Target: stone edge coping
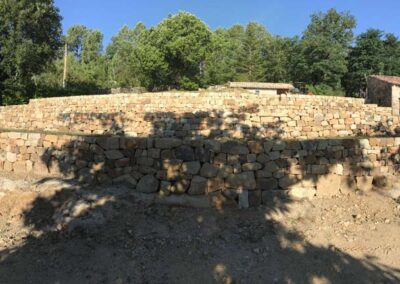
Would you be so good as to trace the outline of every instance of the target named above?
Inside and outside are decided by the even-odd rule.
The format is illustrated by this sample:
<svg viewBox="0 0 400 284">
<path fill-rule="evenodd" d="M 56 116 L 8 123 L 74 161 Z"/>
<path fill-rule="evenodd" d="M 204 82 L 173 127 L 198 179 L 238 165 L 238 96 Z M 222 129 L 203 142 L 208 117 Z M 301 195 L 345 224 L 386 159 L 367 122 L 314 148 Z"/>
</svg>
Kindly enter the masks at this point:
<svg viewBox="0 0 400 284">
<path fill-rule="evenodd" d="M 0 128 L 0 133 L 23 133 L 42 134 L 47 135 L 66 136 L 89 137 L 116 137 L 139 138 L 167 138 L 188 139 L 192 138 L 194 139 L 199 138 L 202 136 L 186 137 L 168 137 L 146 136 L 117 135 L 115 134 L 91 134 L 80 132 L 71 132 L 39 130 L 17 129 L 4 128 Z M 375 138 L 384 139 L 389 139 L 396 138 L 400 139 L 400 135 L 389 136 L 378 135 L 376 136 L 343 136 L 327 137 L 323 137 L 304 139 L 278 139 L 274 138 L 248 139 L 241 139 L 225 137 L 208 138 L 202 137 L 205 139 L 211 139 L 223 141 L 230 141 L 232 140 L 245 142 L 252 141 L 260 140 L 271 141 L 288 141 L 286 142 L 295 141 L 314 141 L 337 140 L 358 140 Z"/>
<path fill-rule="evenodd" d="M 211 96 L 214 94 L 218 94 L 229 95 L 233 97 L 240 95 L 251 97 L 274 98 L 286 98 L 301 99 L 318 101 L 322 100 L 329 101 L 339 101 L 358 102 L 363 103 L 366 101 L 362 98 L 345 97 L 335 96 L 309 96 L 302 94 L 270 94 L 260 95 L 254 94 L 250 92 L 240 92 L 240 93 L 221 91 L 220 92 L 216 91 L 209 92 L 205 91 L 196 91 L 192 92 L 176 91 L 171 91 L 167 92 L 148 92 L 139 94 L 135 93 L 104 94 L 86 95 L 67 96 L 57 97 L 30 99 L 28 104 L 35 104 L 46 101 L 82 100 L 82 98 L 89 99 L 93 99 L 98 98 L 102 99 L 110 97 L 114 99 L 117 98 L 131 98 L 132 96 L 136 96 L 139 98 L 148 98 L 164 96 L 174 96 L 178 97 L 183 95 L 185 96 L 198 97 Z M 9 107 L 22 106 L 20 105 L 10 105 L 6 106 L 0 106 L 0 108 Z M 373 103 L 368 105 L 374 105 Z"/>
</svg>

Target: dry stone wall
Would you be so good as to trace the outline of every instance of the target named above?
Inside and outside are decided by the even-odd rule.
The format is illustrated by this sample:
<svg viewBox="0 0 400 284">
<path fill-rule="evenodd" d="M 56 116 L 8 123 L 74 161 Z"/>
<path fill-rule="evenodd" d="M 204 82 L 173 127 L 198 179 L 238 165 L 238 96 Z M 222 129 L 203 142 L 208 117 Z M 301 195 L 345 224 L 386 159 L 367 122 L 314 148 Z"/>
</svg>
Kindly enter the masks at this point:
<svg viewBox="0 0 400 284">
<path fill-rule="evenodd" d="M 239 139 L 273 138 L 294 139 L 363 135 L 393 135 L 400 131 L 399 124 L 399 116 L 393 115 L 390 107 L 379 107 L 373 104 L 365 104 L 363 99 L 335 97 L 327 97 L 296 95 L 258 95 L 243 91 L 231 92 L 208 92 L 175 92 L 109 95 L 39 99 L 32 100 L 26 105 L 0 107 L 0 128 L 76 132 L 88 134 L 122 134 L 126 136 L 185 137 L 201 136 L 207 138 L 225 137 Z"/>
<path fill-rule="evenodd" d="M 358 189 L 364 191 L 371 190 L 374 185 L 383 188 L 399 182 L 400 170 L 400 137 L 331 139 L 313 140 L 276 140 L 264 139 L 252 140 L 192 138 L 160 137 L 88 136 L 58 135 L 41 133 L 1 132 L 0 137 L 0 171 L 43 176 L 68 176 L 76 178 L 85 183 L 117 184 L 124 183 L 136 191 L 145 193 L 205 195 L 224 201 L 237 199 L 239 194 L 247 193 L 252 206 L 269 200 L 275 196 L 311 197 L 315 195 L 334 195 Z"/>
</svg>

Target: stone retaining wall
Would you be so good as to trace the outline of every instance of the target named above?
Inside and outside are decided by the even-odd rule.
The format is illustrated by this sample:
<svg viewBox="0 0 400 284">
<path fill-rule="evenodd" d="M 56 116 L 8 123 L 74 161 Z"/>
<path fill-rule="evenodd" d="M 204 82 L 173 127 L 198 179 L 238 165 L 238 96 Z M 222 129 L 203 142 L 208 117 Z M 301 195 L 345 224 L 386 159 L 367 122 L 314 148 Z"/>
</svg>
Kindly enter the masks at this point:
<svg viewBox="0 0 400 284">
<path fill-rule="evenodd" d="M 0 128 L 13 129 L 46 130 L 84 133 L 89 134 L 123 134 L 127 136 L 190 137 L 201 136 L 207 138 L 223 137 L 239 139 L 272 138 L 298 139 L 362 135 L 394 135 L 396 131 L 400 132 L 399 116 L 393 115 L 390 107 L 379 107 L 373 104 L 365 104 L 363 99 L 296 95 L 256 95 L 244 91 L 230 92 L 205 92 L 174 92 L 64 97 L 31 100 L 29 104 L 24 105 L 0 107 Z"/>
<path fill-rule="evenodd" d="M 400 137 L 372 138 L 358 139 L 290 140 L 266 140 L 206 139 L 202 137 L 172 138 L 105 136 L 81 136 L 15 132 L 1 132 L 0 137 L 0 171 L 43 176 L 71 176 L 87 183 L 125 183 L 134 190 L 147 193 L 158 192 L 165 195 L 177 194 L 201 195 L 206 194 L 226 200 L 235 200 L 240 192 L 248 194 L 251 204 L 257 204 L 276 195 L 291 195 L 295 197 L 311 197 L 315 195 L 333 195 L 358 189 L 365 191 L 371 190 L 374 185 L 385 188 L 399 181 L 400 171 Z"/>
</svg>

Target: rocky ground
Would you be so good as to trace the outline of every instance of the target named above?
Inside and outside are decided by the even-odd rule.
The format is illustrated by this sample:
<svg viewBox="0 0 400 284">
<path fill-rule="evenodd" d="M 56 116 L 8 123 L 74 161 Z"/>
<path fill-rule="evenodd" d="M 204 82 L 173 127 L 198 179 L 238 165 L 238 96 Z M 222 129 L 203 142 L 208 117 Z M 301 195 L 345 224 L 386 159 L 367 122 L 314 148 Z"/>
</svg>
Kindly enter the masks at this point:
<svg viewBox="0 0 400 284">
<path fill-rule="evenodd" d="M 0 283 L 400 283 L 400 203 L 378 193 L 358 194 L 329 198 L 316 198 L 311 201 L 271 200 L 270 204 L 255 208 L 240 210 L 234 207 L 215 208 L 192 208 L 150 203 L 147 198 L 133 194 L 131 190 L 122 187 L 104 188 L 82 188 L 72 182 L 51 180 L 36 183 L 1 179 L 0 194 Z M 193 204 L 203 207 L 203 202 Z"/>
</svg>

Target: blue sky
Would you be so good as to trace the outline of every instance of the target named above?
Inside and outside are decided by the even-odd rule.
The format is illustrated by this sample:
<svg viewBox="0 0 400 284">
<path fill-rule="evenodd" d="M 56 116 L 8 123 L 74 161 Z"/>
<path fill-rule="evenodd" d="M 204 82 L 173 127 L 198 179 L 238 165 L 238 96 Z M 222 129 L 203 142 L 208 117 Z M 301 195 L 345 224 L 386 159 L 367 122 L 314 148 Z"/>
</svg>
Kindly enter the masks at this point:
<svg viewBox="0 0 400 284">
<path fill-rule="evenodd" d="M 309 23 L 309 17 L 313 12 L 326 10 L 333 7 L 341 11 L 348 11 L 356 17 L 357 23 L 356 34 L 360 33 L 371 27 L 380 29 L 400 36 L 400 0 L 272 0 L 170 0 L 55 0 L 56 5 L 60 10 L 63 20 L 63 27 L 64 31 L 74 24 L 82 24 L 88 27 L 101 30 L 105 36 L 105 44 L 107 44 L 111 37 L 125 24 L 133 26 L 140 20 L 147 26 L 155 25 L 168 15 L 181 11 L 191 12 L 205 22 L 210 28 L 227 27 L 237 23 L 244 24 L 250 21 L 255 21 L 265 25 L 271 33 L 286 36 L 300 35 Z"/>
</svg>

